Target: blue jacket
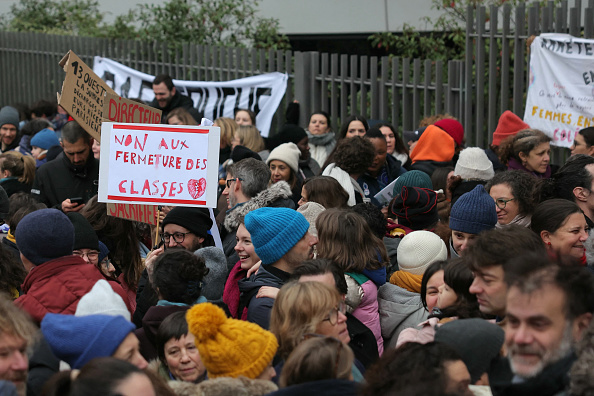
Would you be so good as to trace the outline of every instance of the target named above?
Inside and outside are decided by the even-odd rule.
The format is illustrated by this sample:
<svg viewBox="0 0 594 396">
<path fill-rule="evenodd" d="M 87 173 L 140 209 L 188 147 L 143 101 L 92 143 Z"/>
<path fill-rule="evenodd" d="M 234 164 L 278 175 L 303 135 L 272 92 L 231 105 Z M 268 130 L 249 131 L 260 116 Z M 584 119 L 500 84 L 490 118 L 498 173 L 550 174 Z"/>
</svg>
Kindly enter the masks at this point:
<svg viewBox="0 0 594 396">
<path fill-rule="evenodd" d="M 357 181 L 361 187 L 366 197 L 371 199 L 371 203 L 380 208 L 383 206 L 373 197 L 379 192 L 406 171 L 401 165 L 400 161 L 390 155 L 387 155 L 385 164 L 380 171 L 378 176 L 374 177 L 366 173 L 360 177 Z"/>
<path fill-rule="evenodd" d="M 257 324 L 265 329 L 269 329 L 270 315 L 274 302 L 273 298 L 256 298 L 257 291 L 263 286 L 268 286 L 280 288 L 284 285 L 284 281 L 271 273 L 267 270 L 266 266 L 262 265 L 256 274 L 247 279 L 243 279 L 238 283 L 241 294 L 240 302 L 240 306 L 247 306 L 248 310 L 247 316 L 247 320 Z"/>
</svg>

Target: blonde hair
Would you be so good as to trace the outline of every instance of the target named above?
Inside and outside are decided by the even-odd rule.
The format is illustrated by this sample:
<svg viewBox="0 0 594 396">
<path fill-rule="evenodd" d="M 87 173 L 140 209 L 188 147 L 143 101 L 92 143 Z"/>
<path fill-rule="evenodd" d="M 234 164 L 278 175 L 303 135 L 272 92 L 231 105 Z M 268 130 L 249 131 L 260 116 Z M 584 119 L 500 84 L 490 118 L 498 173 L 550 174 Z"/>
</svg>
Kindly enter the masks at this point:
<svg viewBox="0 0 594 396">
<path fill-rule="evenodd" d="M 290 355 L 286 361 L 281 372 L 279 384 L 281 388 L 293 385 L 309 382 L 332 379 L 343 379 L 347 380 L 351 379 L 352 367 L 354 360 L 354 355 L 351 349 L 348 345 L 333 337 L 314 337 L 300 343 Z"/>
<path fill-rule="evenodd" d="M 167 122 L 174 116 L 178 117 L 180 121 L 181 121 L 183 125 L 198 125 L 198 123 L 194 118 L 186 109 L 180 107 L 172 110 L 167 116 Z"/>
<path fill-rule="evenodd" d="M 236 131 L 240 141 L 240 144 L 253 151 L 257 153 L 265 149 L 265 144 L 263 139 L 259 131 L 255 126 L 249 125 L 241 125 Z"/>
<path fill-rule="evenodd" d="M 365 269 L 378 269 L 384 266 L 388 261 L 387 253 L 383 241 L 374 235 L 364 218 L 360 215 L 350 210 L 336 209 L 327 209 L 318 216 L 316 223 L 319 241 L 317 245 L 317 250 L 320 257 L 334 261 L 346 272 L 361 272 Z"/>
<path fill-rule="evenodd" d="M 23 339 L 27 344 L 28 351 L 31 351 L 33 344 L 37 341 L 38 335 L 38 329 L 33 322 L 29 315 L 24 311 L 16 306 L 10 297 L 4 293 L 0 293 L 0 337 L 4 337 L 5 335 L 9 335 Z"/>
<path fill-rule="evenodd" d="M 341 294 L 334 288 L 321 282 L 298 282 L 294 281 L 286 284 L 281 288 L 273 306 L 270 321 L 270 330 L 277 338 L 279 343 L 278 354 L 286 360 L 289 355 L 302 340 L 304 335 L 310 333 L 315 333 L 320 323 L 327 317 L 329 313 L 341 301 Z"/>
<path fill-rule="evenodd" d="M 11 176 L 18 177 L 18 181 L 31 186 L 33 183 L 35 177 L 36 167 L 36 161 L 32 156 L 24 155 L 22 153 L 15 151 L 9 151 L 0 155 L 0 170 L 2 171 L 7 170 L 11 172 Z"/>
<path fill-rule="evenodd" d="M 220 138 L 221 146 L 226 147 L 230 145 L 233 138 L 239 126 L 233 119 L 226 117 L 218 117 L 214 122 L 220 129 Z"/>
</svg>

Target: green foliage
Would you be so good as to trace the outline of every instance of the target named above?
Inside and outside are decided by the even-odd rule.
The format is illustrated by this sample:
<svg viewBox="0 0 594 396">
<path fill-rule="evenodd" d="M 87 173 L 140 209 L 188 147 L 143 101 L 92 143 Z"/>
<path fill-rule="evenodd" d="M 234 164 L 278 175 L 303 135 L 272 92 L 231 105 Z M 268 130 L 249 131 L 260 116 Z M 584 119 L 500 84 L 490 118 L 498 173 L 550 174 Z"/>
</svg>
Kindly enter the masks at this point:
<svg viewBox="0 0 594 396">
<path fill-rule="evenodd" d="M 257 15 L 258 0 L 170 0 L 158 5 L 138 5 L 126 14 L 118 16 L 112 24 L 104 23 L 104 14 L 99 11 L 98 0 L 21 0 L 12 6 L 10 15 L 4 16 L 0 22 L 0 28 L 7 30 L 126 39 L 136 39 L 167 42 L 171 49 L 178 49 L 185 42 L 197 44 L 224 46 L 249 46 L 268 49 L 290 49 L 287 37 L 279 34 L 279 20 L 263 18 Z"/>
</svg>

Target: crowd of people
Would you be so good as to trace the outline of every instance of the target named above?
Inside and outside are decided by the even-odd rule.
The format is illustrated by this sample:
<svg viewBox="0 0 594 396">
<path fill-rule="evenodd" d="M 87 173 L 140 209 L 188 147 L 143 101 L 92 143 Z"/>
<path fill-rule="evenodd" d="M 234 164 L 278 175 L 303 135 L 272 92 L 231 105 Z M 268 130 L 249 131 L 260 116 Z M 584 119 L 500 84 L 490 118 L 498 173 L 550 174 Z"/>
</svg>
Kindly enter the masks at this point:
<svg viewBox="0 0 594 396">
<path fill-rule="evenodd" d="M 234 119 L 222 117 L 213 121 L 220 128 L 219 197 L 215 221 L 206 208 L 159 206 L 159 228 L 107 215 L 106 204 L 98 201 L 100 144 L 53 102 L 40 101 L 31 106 L 6 106 L 0 109 L 0 216 L 5 223 L 0 250 L 0 395 L 120 395 L 124 396 L 217 395 L 591 395 L 594 391 L 594 321 L 594 232 L 594 126 L 579 130 L 566 163 L 550 164 L 551 139 L 508 110 L 502 114 L 488 148 L 466 147 L 462 123 L 446 113 L 423 118 L 417 130 L 400 133 L 393 125 L 352 114 L 334 131 L 327 112 L 314 112 L 305 128 L 299 125 L 299 103 L 288 106 L 285 125 L 265 140 L 259 133 L 256 113 L 238 108 Z M 149 104 L 163 111 L 163 123 L 197 125 L 199 116 L 190 99 L 177 92 L 170 77 L 162 74 L 153 81 L 155 100 Z"/>
</svg>

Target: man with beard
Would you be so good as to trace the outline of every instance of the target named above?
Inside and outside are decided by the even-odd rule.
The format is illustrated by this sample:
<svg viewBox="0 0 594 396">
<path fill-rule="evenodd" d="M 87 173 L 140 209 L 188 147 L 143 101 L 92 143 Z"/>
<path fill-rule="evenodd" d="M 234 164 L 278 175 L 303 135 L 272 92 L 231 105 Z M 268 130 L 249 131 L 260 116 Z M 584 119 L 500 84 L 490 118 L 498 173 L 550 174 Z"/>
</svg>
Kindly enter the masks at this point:
<svg viewBox="0 0 594 396">
<path fill-rule="evenodd" d="M 37 331 L 36 327 L 26 313 L 17 308 L 6 296 L 0 296 L 0 380 L 11 381 L 15 386 L 19 396 L 24 396 L 29 366 L 28 352 L 31 348 Z"/>
<path fill-rule="evenodd" d="M 64 212 L 80 211 L 86 202 L 98 192 L 99 166 L 99 160 L 94 158 L 91 151 L 93 140 L 89 134 L 75 121 L 70 121 L 62 128 L 62 146 L 64 151 L 53 160 L 41 166 L 38 170 L 30 193 L 39 201 L 50 207 L 62 210 Z M 74 197 L 82 199 L 82 203 L 70 201 Z"/>
<path fill-rule="evenodd" d="M 201 122 L 201 118 L 198 112 L 194 107 L 192 100 L 188 96 L 182 95 L 177 91 L 173 83 L 172 78 L 168 75 L 159 75 L 154 78 L 152 86 L 155 98 L 149 105 L 162 111 L 162 115 L 161 117 L 162 123 L 167 124 L 167 116 L 173 109 L 181 107 L 188 111 L 197 122 Z"/>
<path fill-rule="evenodd" d="M 575 359 L 573 347 L 590 324 L 594 310 L 594 289 L 592 276 L 586 268 L 561 266 L 548 262 L 545 255 L 531 254 L 515 259 L 505 275 L 508 287 L 505 343 L 508 355 L 504 362 L 508 361 L 509 374 L 501 376 L 490 375 L 491 387 L 494 395 L 555 395 L 567 389 L 569 382 L 568 373 Z"/>
<path fill-rule="evenodd" d="M 1 143 L 0 152 L 6 152 L 14 149 L 19 146 L 20 136 L 18 136 L 19 122 L 20 124 L 19 114 L 18 110 L 10 106 L 6 106 L 0 109 L 0 139 Z"/>
<path fill-rule="evenodd" d="M 274 298 L 264 297 L 260 298 L 256 297 L 261 287 L 266 286 L 281 288 L 289 279 L 294 270 L 305 260 L 313 258 L 313 249 L 318 239 L 308 232 L 309 224 L 302 214 L 292 209 L 264 207 L 248 213 L 245 217 L 245 226 L 251 237 L 256 253 L 261 260 L 262 264 L 257 273 L 249 278 L 240 281 L 239 286 L 241 293 L 240 308 L 237 312 L 242 312 L 244 307 L 248 307 L 247 320 L 256 323 L 265 329 L 269 329 L 270 313 L 274 302 Z"/>
</svg>

